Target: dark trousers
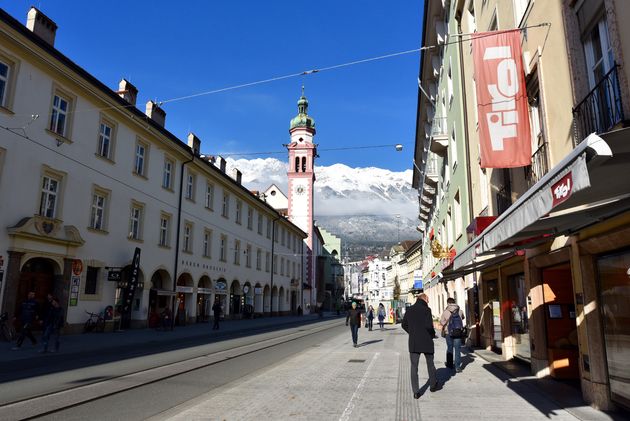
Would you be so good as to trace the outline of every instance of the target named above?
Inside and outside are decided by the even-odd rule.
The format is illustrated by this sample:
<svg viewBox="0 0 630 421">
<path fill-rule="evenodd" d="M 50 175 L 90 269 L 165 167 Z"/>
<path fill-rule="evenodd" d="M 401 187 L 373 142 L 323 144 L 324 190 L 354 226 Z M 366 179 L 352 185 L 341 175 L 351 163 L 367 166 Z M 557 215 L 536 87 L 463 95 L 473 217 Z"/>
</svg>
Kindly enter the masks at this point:
<svg viewBox="0 0 630 421">
<path fill-rule="evenodd" d="M 368 330 L 372 330 L 373 324 L 373 319 L 369 318 L 367 320 L 367 327 L 370 329 Z"/>
<path fill-rule="evenodd" d="M 17 346 L 20 348 L 26 336 L 27 337 L 31 340 L 31 341 L 34 346 L 37 342 L 31 330 L 31 324 L 27 323 L 23 325 L 20 335 L 17 340 Z"/>
<path fill-rule="evenodd" d="M 351 332 L 354 345 L 356 345 L 358 341 L 358 332 L 359 326 L 357 325 L 350 325 Z"/>
<path fill-rule="evenodd" d="M 214 321 L 212 329 L 214 330 L 218 330 L 219 328 L 219 320 L 220 316 L 219 315 L 215 315 L 213 319 Z"/>
<path fill-rule="evenodd" d="M 420 353 L 416 353 L 410 352 L 411 370 L 411 379 L 412 389 L 415 394 L 419 389 L 418 370 L 418 366 L 420 355 Z M 436 375 L 436 369 L 434 363 L 434 353 L 424 353 L 425 358 L 429 377 L 429 384 L 431 387 L 435 386 L 437 382 Z"/>
<path fill-rule="evenodd" d="M 382 330 L 384 327 L 384 319 L 379 318 L 379 325 Z"/>
<path fill-rule="evenodd" d="M 52 326 L 47 326 L 44 331 L 42 339 L 44 348 L 43 347 L 44 351 L 47 351 L 51 336 L 54 336 L 54 350 L 57 351 L 59 350 L 60 342 L 60 329 Z"/>
</svg>

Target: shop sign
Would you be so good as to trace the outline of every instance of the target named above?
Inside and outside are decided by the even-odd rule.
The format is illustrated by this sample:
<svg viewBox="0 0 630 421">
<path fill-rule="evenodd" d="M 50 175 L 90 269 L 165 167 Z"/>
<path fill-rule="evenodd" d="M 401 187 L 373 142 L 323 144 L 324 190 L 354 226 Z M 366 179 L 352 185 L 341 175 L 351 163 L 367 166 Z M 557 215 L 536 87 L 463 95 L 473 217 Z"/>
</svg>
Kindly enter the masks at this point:
<svg viewBox="0 0 630 421">
<path fill-rule="evenodd" d="M 248 293 L 250 289 L 250 287 L 246 285 L 243 288 L 243 292 L 244 294 L 248 294 Z"/>
<path fill-rule="evenodd" d="M 210 288 L 203 288 L 199 287 L 197 290 L 199 294 L 210 294 L 212 293 L 212 289 Z"/>
<path fill-rule="evenodd" d="M 572 174 L 570 171 L 551 187 L 552 199 L 552 208 L 567 200 L 571 196 L 572 192 Z"/>
<path fill-rule="evenodd" d="M 117 282 L 118 282 L 122 279 L 121 278 L 122 271 L 118 270 L 110 270 L 108 271 L 108 275 L 107 277 L 108 281 Z"/>
<path fill-rule="evenodd" d="M 74 275 L 71 278 L 71 286 L 70 295 L 69 306 L 77 306 L 80 286 L 80 276 Z"/>
<path fill-rule="evenodd" d="M 82 272 L 83 268 L 82 261 L 79 259 L 74 259 L 72 263 L 72 271 L 73 275 L 79 276 Z"/>
<path fill-rule="evenodd" d="M 217 281 L 215 285 L 215 289 L 217 292 L 221 292 L 225 293 L 227 289 L 227 286 L 226 282 L 221 281 Z"/>
<path fill-rule="evenodd" d="M 187 286 L 177 286 L 176 288 L 176 292 L 183 293 L 193 293 L 193 287 Z"/>
<path fill-rule="evenodd" d="M 263 291 L 261 287 L 256 287 L 254 290 L 254 291 L 256 295 L 260 295 L 264 292 Z"/>
</svg>

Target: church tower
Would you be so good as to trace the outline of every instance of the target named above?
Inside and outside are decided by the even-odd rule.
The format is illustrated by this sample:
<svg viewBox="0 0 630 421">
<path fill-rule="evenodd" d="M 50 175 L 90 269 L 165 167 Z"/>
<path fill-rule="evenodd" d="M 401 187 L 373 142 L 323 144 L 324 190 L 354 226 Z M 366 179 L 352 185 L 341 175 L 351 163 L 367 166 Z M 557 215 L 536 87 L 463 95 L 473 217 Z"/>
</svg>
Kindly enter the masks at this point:
<svg viewBox="0 0 630 421">
<path fill-rule="evenodd" d="M 304 87 L 302 87 L 302 95 L 298 101 L 298 115 L 291 120 L 289 132 L 291 137 L 291 142 L 287 145 L 289 162 L 288 179 L 288 215 L 290 220 L 309 235 L 305 240 L 305 252 L 306 256 L 304 269 L 305 277 L 304 281 L 311 286 L 311 297 L 315 296 L 315 268 L 313 256 L 313 184 L 315 180 L 314 165 L 314 159 L 317 155 L 316 146 L 313 142 L 313 138 L 316 132 L 314 119 L 308 115 L 308 102 L 304 94 Z M 305 298 L 306 303 L 311 301 Z"/>
</svg>

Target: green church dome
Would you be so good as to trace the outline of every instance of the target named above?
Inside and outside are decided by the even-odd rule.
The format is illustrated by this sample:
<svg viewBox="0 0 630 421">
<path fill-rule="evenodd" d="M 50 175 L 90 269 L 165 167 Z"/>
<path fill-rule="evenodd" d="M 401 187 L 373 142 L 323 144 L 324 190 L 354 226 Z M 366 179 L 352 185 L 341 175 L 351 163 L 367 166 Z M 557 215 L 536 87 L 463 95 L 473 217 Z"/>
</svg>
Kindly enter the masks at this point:
<svg viewBox="0 0 630 421">
<path fill-rule="evenodd" d="M 291 120 L 290 125 L 290 130 L 300 127 L 304 128 L 315 129 L 315 123 L 314 119 L 307 114 L 308 105 L 308 101 L 304 95 L 302 91 L 302 95 L 299 99 L 297 104 L 298 106 L 298 115 Z"/>
</svg>

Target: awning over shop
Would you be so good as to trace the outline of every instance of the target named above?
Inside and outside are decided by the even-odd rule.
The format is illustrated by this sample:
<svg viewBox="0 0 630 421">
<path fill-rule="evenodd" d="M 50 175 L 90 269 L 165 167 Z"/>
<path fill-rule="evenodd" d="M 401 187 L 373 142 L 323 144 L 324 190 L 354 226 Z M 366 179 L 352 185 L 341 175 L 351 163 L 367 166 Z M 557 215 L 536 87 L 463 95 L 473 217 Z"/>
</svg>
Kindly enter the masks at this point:
<svg viewBox="0 0 630 421">
<path fill-rule="evenodd" d="M 454 258 L 453 271 L 467 268 L 482 256 L 508 248 L 512 250 L 528 248 L 557 236 L 570 234 L 590 225 L 630 209 L 630 134 L 630 129 L 622 129 L 599 136 L 592 134 L 583 141 L 567 156 L 524 194 Z"/>
</svg>

